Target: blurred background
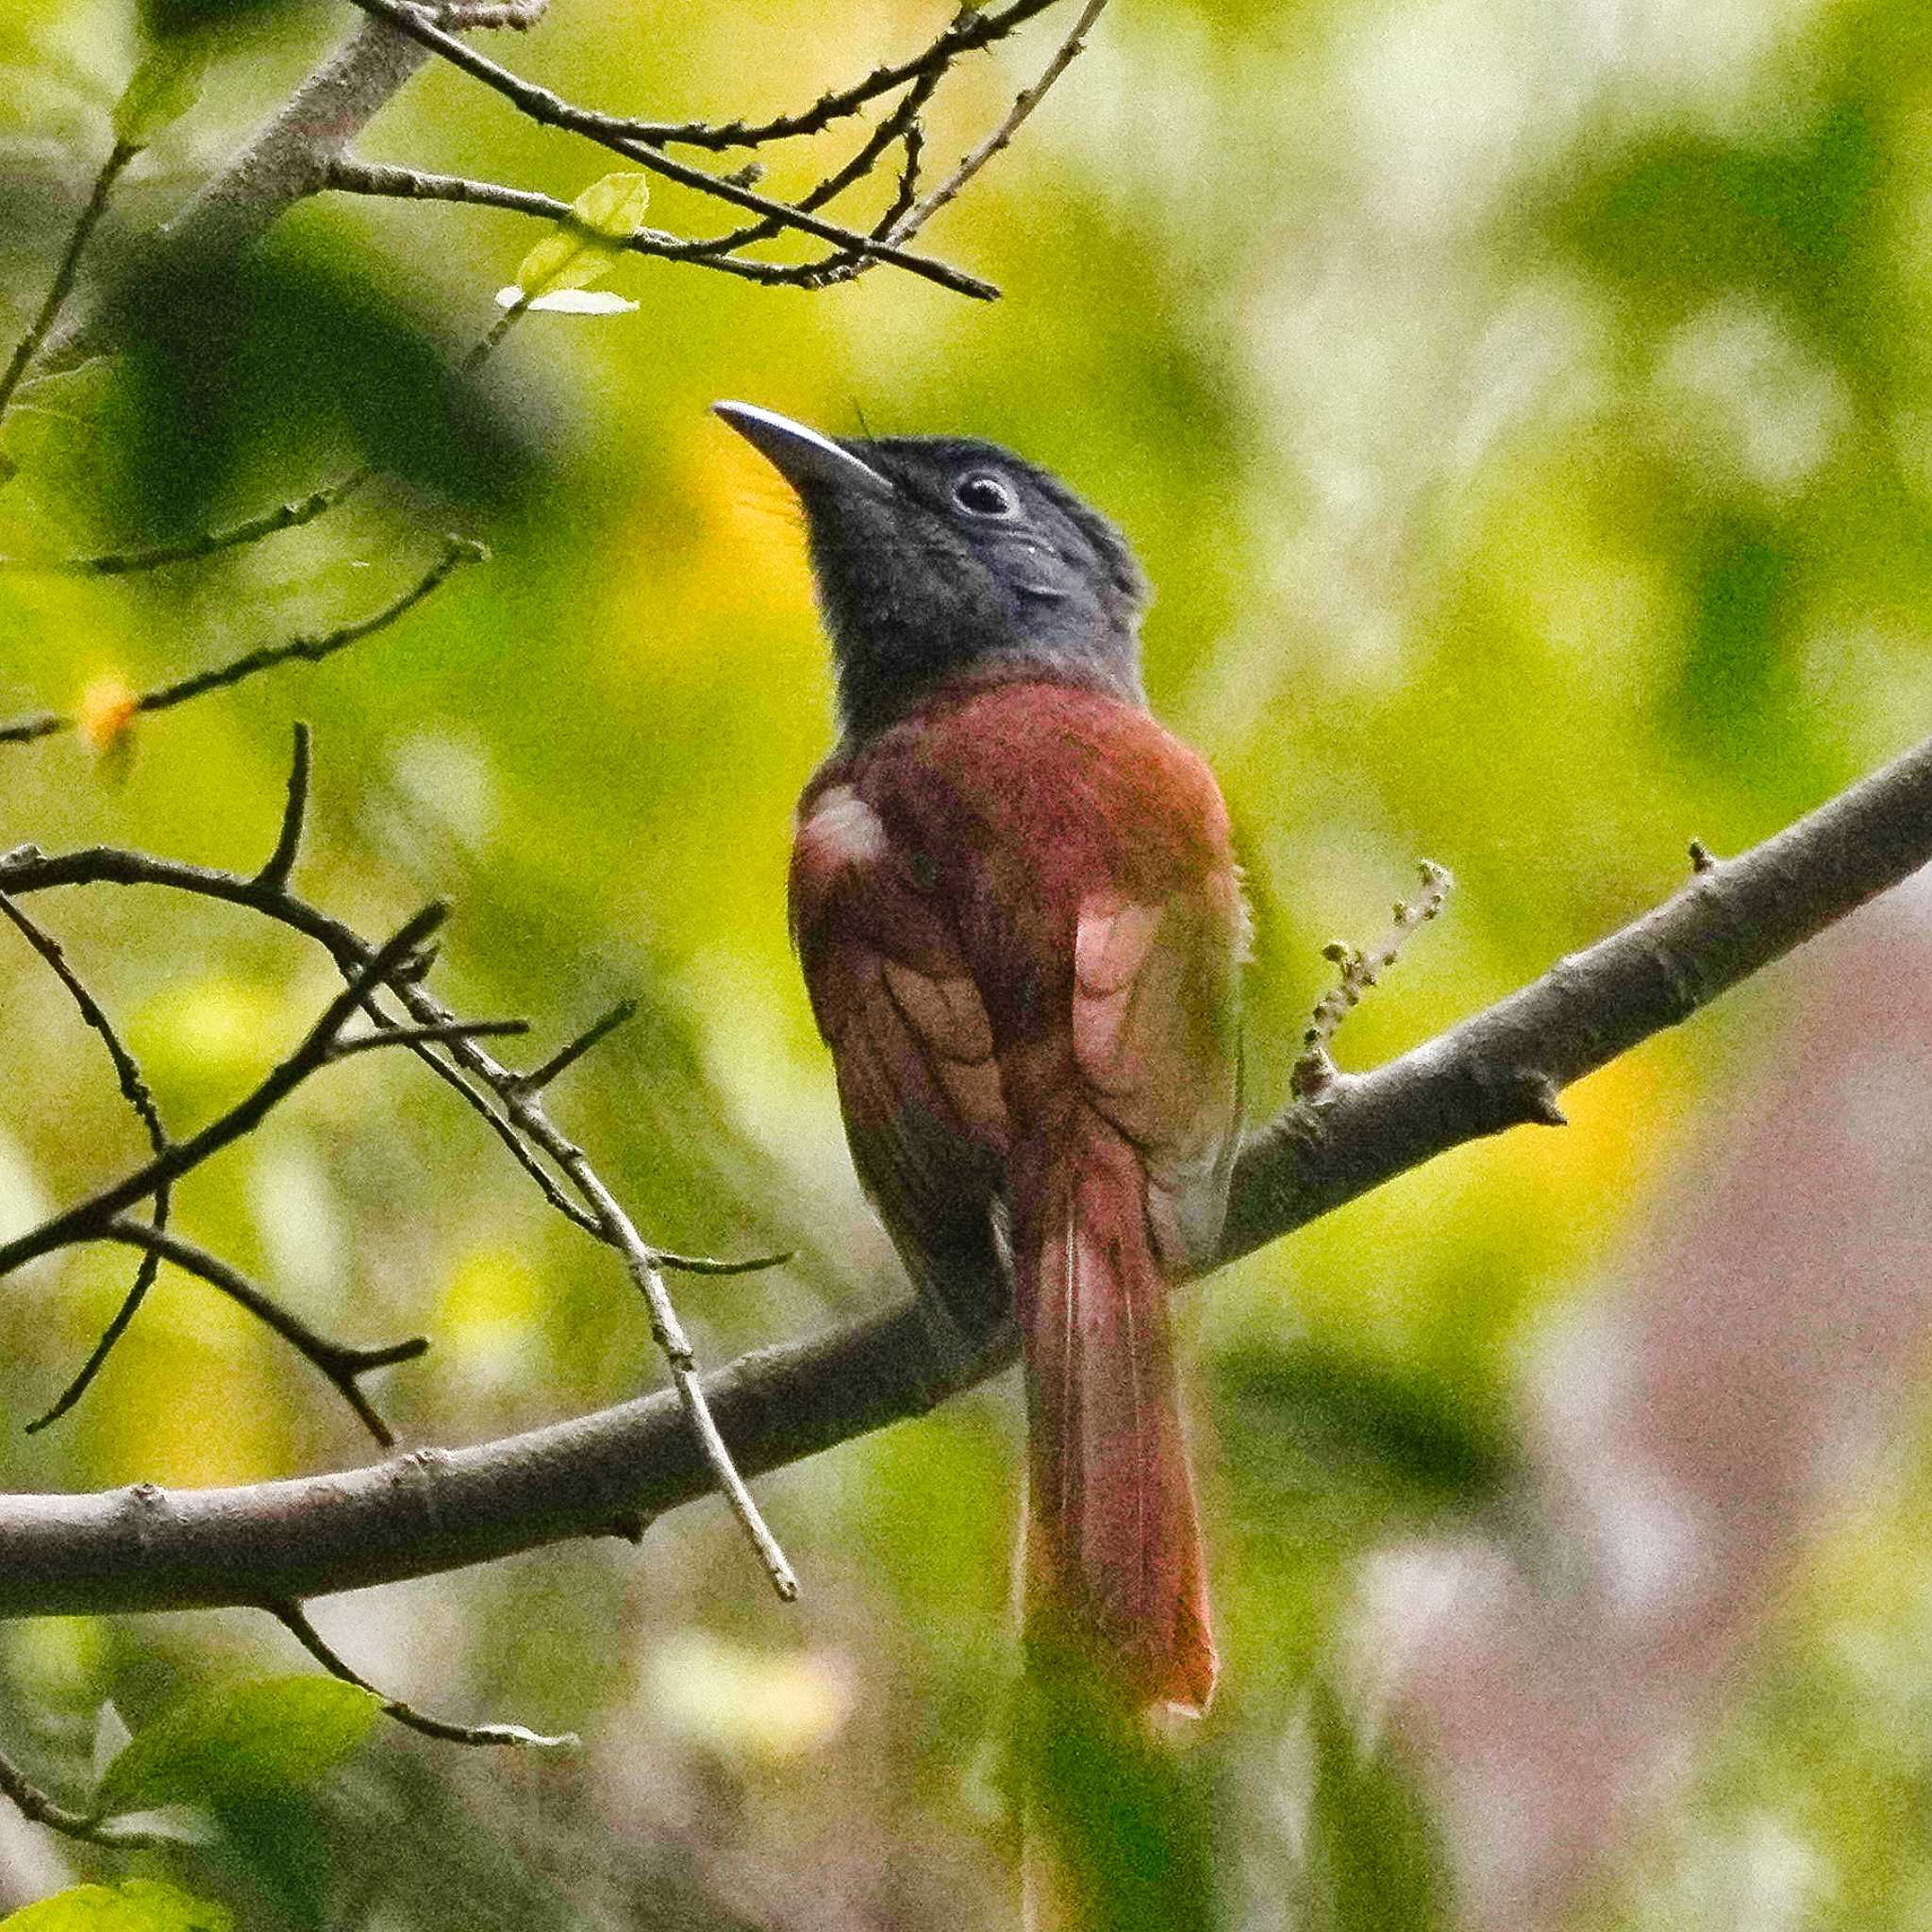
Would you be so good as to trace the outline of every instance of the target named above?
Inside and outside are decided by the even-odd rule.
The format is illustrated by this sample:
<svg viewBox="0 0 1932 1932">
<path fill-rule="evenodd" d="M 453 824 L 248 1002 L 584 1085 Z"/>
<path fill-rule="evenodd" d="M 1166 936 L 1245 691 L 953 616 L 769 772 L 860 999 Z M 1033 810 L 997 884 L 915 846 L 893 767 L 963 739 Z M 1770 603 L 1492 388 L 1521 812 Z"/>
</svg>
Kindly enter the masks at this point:
<svg viewBox="0 0 1932 1932">
<path fill-rule="evenodd" d="M 452 375 L 539 229 L 504 212 L 319 197 L 210 286 L 144 291 L 129 353 L 8 425 L 0 552 L 61 554 L 183 537 L 299 495 L 366 457 L 384 479 L 326 520 L 221 558 L 115 581 L 0 571 L 0 716 L 70 706 L 102 678 L 147 685 L 374 608 L 423 570 L 447 528 L 486 539 L 494 559 L 351 652 L 143 722 L 111 759 L 72 738 L 0 749 L 0 845 L 117 842 L 246 871 L 274 841 L 293 718 L 315 727 L 316 799 L 299 888 L 370 933 L 440 893 L 456 901 L 437 984 L 462 1012 L 526 1014 L 553 1044 L 625 996 L 641 1014 L 556 1090 L 555 1110 L 658 1241 L 709 1252 L 798 1251 L 779 1274 L 675 1284 L 708 1362 L 877 1306 L 902 1289 L 857 1191 L 783 922 L 791 802 L 828 743 L 829 683 L 784 491 L 706 408 L 736 395 L 832 429 L 983 434 L 1049 465 L 1124 525 L 1158 589 L 1144 641 L 1156 708 L 1214 762 L 1236 814 L 1258 924 L 1247 1058 L 1257 1115 L 1277 1108 L 1329 938 L 1374 939 L 1424 856 L 1455 871 L 1457 895 L 1340 1038 L 1343 1065 L 1368 1066 L 1489 1003 L 1676 888 L 1691 836 L 1726 854 L 1762 838 L 1924 734 L 1932 708 L 1932 14 L 1907 0 L 1119 0 L 1037 117 L 923 240 L 1006 291 L 984 306 L 888 269 L 816 293 L 628 258 L 610 276 L 635 314 L 527 317 L 472 383 Z M 1011 1380 L 760 1482 L 806 1594 L 777 1606 L 718 1504 L 683 1509 L 632 1548 L 579 1547 L 317 1607 L 320 1628 L 382 1687 L 439 1711 L 581 1733 L 573 1759 L 484 1756 L 389 1735 L 303 1806 L 304 1868 L 232 1845 L 189 1869 L 263 1925 L 999 1926 L 1012 1922 L 1001 1744 L 1009 1703 L 1018 1415 Z M 1441 1906 L 1429 1797 L 1342 1714 L 1362 1558 L 1423 1529 L 1508 1526 L 1525 1375 L 1754 1109 L 1819 978 L 1801 959 L 1580 1087 L 1569 1127 L 1468 1147 L 1233 1269 L 1184 1300 L 1225 1684 L 1181 1772 L 1212 1881 L 1195 1895 L 1202 1924 L 1425 1924 Z M 433 1339 L 379 1393 L 407 1443 L 474 1441 L 632 1395 L 660 1379 L 642 1313 L 612 1259 L 560 1221 L 446 1091 L 392 1054 L 332 1071 L 179 1193 L 177 1224 L 351 1340 Z M 1684 1802 L 1634 1831 L 1578 1912 L 1598 1927 L 1919 1925 L 1932 1901 L 1932 1440 L 1915 1420 L 1867 1472 L 1857 1519 L 1824 1522 L 1690 1757 Z M 85 1356 L 131 1272 L 122 1253 L 42 1263 L 0 1291 L 0 1488 L 233 1483 L 365 1459 L 370 1445 L 308 1369 L 195 1282 L 166 1274 L 92 1392 L 58 1427 L 23 1436 Z M 653 116 L 772 114 L 925 43 L 944 0 L 741 0 L 717 8 L 556 0 L 542 26 L 486 50 L 579 101 Z M 146 893 L 38 898 L 182 1128 L 241 1094 L 329 997 L 327 961 L 259 923 Z M 140 50 L 133 12 L 107 0 L 16 0 L 0 23 L 0 341 L 25 326 L 109 141 L 106 116 Z M 137 1724 L 189 1683 L 301 1664 L 267 1620 L 233 1616 L 0 1625 L 0 1740 L 50 1781 L 79 1774 L 103 1695 Z M 22 944 L 0 944 L 0 1230 L 16 1230 L 140 1155 L 139 1132 L 58 987 Z M 347 7 L 289 0 L 228 14 L 204 100 L 129 172 L 91 260 L 123 260 L 352 24 Z M 612 163 L 439 69 L 409 84 L 357 152 L 574 195 Z M 927 115 L 935 151 L 955 153 L 995 121 L 1071 22 L 1065 8 L 957 73 Z M 0 1818 L 0 1901 L 17 1905 L 98 1861 Z M 799 192 L 856 138 L 848 129 L 774 156 L 773 190 Z M 660 190 L 654 223 L 706 219 Z"/>
</svg>

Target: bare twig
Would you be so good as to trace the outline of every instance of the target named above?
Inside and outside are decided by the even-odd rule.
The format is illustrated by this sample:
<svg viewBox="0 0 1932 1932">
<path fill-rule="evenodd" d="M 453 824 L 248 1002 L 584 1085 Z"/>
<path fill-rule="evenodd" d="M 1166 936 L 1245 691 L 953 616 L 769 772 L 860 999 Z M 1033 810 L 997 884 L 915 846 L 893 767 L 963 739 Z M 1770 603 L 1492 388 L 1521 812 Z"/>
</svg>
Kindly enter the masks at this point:
<svg viewBox="0 0 1932 1932">
<path fill-rule="evenodd" d="M 458 1019 L 417 1024 L 390 1024 L 371 1032 L 337 1040 L 327 1055 L 332 1062 L 366 1051 L 398 1045 L 414 1046 L 420 1043 L 491 1038 L 520 1037 L 530 1031 L 527 1020 L 508 1018 L 496 1020 L 468 1021 Z"/>
<path fill-rule="evenodd" d="M 553 1083 L 559 1075 L 610 1034 L 628 1022 L 637 1011 L 637 1001 L 628 998 L 614 1006 L 534 1071 L 517 1077 L 522 1091 L 533 1093 L 541 1091 Z"/>
<path fill-rule="evenodd" d="M 154 713 L 233 686 L 293 660 L 316 663 L 391 625 L 434 593 L 462 563 L 485 559 L 488 549 L 474 540 L 450 535 L 440 557 L 419 579 L 377 611 L 325 633 L 300 635 L 274 645 L 258 647 L 229 661 L 138 695 L 129 708 L 133 714 Z M 0 725 L 0 744 L 30 741 L 73 729 L 78 721 L 68 714 L 42 713 Z"/>
<path fill-rule="evenodd" d="M 786 1264 L 794 1258 L 793 1251 L 789 1251 L 741 1259 L 725 1259 L 688 1255 L 654 1247 L 652 1253 L 658 1265 L 668 1271 L 715 1276 L 728 1276 L 767 1271 Z"/>
<path fill-rule="evenodd" d="M 27 1819 L 75 1840 L 113 1849 L 156 1849 L 173 1842 L 165 1836 L 137 1828 L 112 1825 L 62 1805 L 33 1784 L 4 1753 L 0 1753 L 0 1794 L 12 1803 Z"/>
<path fill-rule="evenodd" d="M 190 1138 L 171 1141 L 140 1169 L 0 1246 L 0 1277 L 58 1248 L 106 1235 L 115 1217 L 249 1133 L 301 1083 L 329 1062 L 341 1030 L 373 991 L 388 982 L 397 964 L 414 951 L 446 918 L 447 907 L 434 901 L 413 916 L 349 974 L 348 982 L 299 1043 L 248 1095 Z"/>
<path fill-rule="evenodd" d="M 1108 0 L 1088 0 L 1074 25 L 1035 83 L 1021 93 L 1001 124 L 969 153 L 940 184 L 887 231 L 888 239 L 898 242 L 917 233 L 940 209 L 948 205 L 984 166 L 1009 144 L 1015 134 L 1085 46 L 1086 39 Z"/>
<path fill-rule="evenodd" d="M 740 120 L 728 124 L 633 122 L 626 124 L 639 140 L 715 150 L 756 147 L 821 131 L 837 120 L 853 115 L 874 100 L 924 75 L 941 74 L 964 54 L 992 45 L 1058 0 L 1018 0 L 1004 8 L 983 9 L 965 6 L 923 52 L 902 62 L 879 67 L 857 84 L 828 92 L 805 110 L 752 125 Z"/>
<path fill-rule="evenodd" d="M 103 576 L 140 574 L 185 561 L 198 560 L 315 521 L 360 490 L 375 475 L 373 469 L 366 465 L 346 473 L 302 498 L 287 502 L 237 524 L 158 545 L 75 558 L 0 557 L 0 571 L 32 572 L 82 576 Z"/>
<path fill-rule="evenodd" d="M 63 948 L 2 893 L 0 908 L 60 980 L 87 1025 L 101 1038 L 114 1069 L 120 1089 L 143 1127 L 156 1156 L 165 1153 L 169 1141 L 151 1090 L 103 1009 L 67 961 Z M 59 1420 L 80 1401 L 152 1287 L 159 1265 L 158 1256 L 151 1252 L 142 1255 L 130 1288 L 80 1369 L 48 1409 L 25 1424 L 25 1433 L 37 1433 Z M 165 1229 L 171 1206 L 171 1191 L 165 1185 L 156 1191 L 152 1224 L 157 1230 Z"/>
<path fill-rule="evenodd" d="M 1765 843 L 1691 880 L 1652 912 L 1437 1040 L 1351 1081 L 1323 1108 L 1296 1108 L 1249 1138 L 1238 1161 L 1219 1262 L 1248 1253 L 1443 1151 L 1527 1119 L 1523 1074 L 1565 1086 L 1671 1025 L 1932 859 L 1932 740 Z M 239 1490 L 143 1493 L 138 1519 L 125 1493 L 0 1498 L 0 1616 L 166 1609 L 307 1598 L 480 1562 L 664 1511 L 716 1486 L 675 1392 L 664 1394 L 470 1450 L 419 1453 L 375 1468 Z M 933 1401 L 925 1320 L 910 1303 L 816 1338 L 747 1356 L 707 1378 L 707 1399 L 739 1465 L 753 1475 L 917 1412 Z M 49 858 L 33 852 L 0 857 L 0 890 L 17 894 L 93 878 L 136 880 L 162 862 L 100 851 Z M 956 1374 L 960 1387 L 1011 1359 L 1010 1338 L 999 1334 Z"/>
<path fill-rule="evenodd" d="M 670 1366 L 675 1389 L 714 1478 L 759 1557 L 780 1600 L 792 1601 L 798 1593 L 798 1583 L 780 1547 L 765 1524 L 719 1431 L 697 1374 L 694 1353 L 682 1328 L 658 1267 L 658 1257 L 641 1237 L 625 1213 L 579 1150 L 566 1142 L 558 1158 L 619 1249 L 632 1279 L 649 1308 L 653 1335 Z M 524 1104 L 541 1119 L 533 1097 Z"/>
<path fill-rule="evenodd" d="M 763 196 L 736 182 L 672 158 L 623 119 L 578 108 L 548 90 L 522 78 L 439 28 L 403 0 L 355 0 L 355 4 L 383 20 L 504 97 L 535 123 L 577 133 L 670 180 L 819 239 L 862 258 L 891 264 L 960 293 L 982 299 L 993 299 L 998 291 L 985 281 L 941 262 L 839 225 L 798 207 Z"/>
<path fill-rule="evenodd" d="M 117 141 L 97 174 L 88 201 L 78 216 L 42 308 L 16 347 L 0 380 L 0 420 L 4 418 L 24 375 L 39 356 L 71 292 L 87 242 L 107 208 L 114 185 L 121 174 L 141 151 L 140 144 Z"/>
<path fill-rule="evenodd" d="M 575 1734 L 543 1735 L 516 1724 L 462 1725 L 431 1716 L 384 1693 L 358 1674 L 321 1638 L 299 1603 L 266 1605 L 268 1610 L 331 1675 L 377 1696 L 386 1714 L 407 1727 L 438 1740 L 468 1745 L 554 1749 L 576 1747 L 580 1741 Z"/>
<path fill-rule="evenodd" d="M 283 817 L 274 851 L 255 877 L 255 884 L 264 891 L 278 891 L 286 887 L 298 855 L 305 825 L 312 763 L 311 733 L 306 722 L 297 721 L 292 727 L 292 757 Z"/>
<path fill-rule="evenodd" d="M 339 1343 L 320 1335 L 227 1262 L 175 1233 L 116 1216 L 101 1224 L 95 1237 L 136 1247 L 190 1274 L 229 1297 L 292 1346 L 331 1383 L 380 1446 L 393 1447 L 393 1434 L 361 1391 L 359 1378 L 371 1372 L 419 1357 L 431 1345 L 425 1337 L 413 1337 L 396 1343 L 366 1348 Z"/>
<path fill-rule="evenodd" d="M 823 178 L 792 206 L 808 210 L 824 206 L 852 186 L 870 175 L 890 148 L 901 140 L 917 140 L 918 117 L 945 72 L 937 68 L 917 77 L 901 101 L 845 163 Z M 780 232 L 780 223 L 769 218 L 733 230 L 695 245 L 699 259 L 725 254 L 772 238 Z M 870 231 L 874 238 L 889 237 L 890 229 L 882 223 Z"/>
</svg>

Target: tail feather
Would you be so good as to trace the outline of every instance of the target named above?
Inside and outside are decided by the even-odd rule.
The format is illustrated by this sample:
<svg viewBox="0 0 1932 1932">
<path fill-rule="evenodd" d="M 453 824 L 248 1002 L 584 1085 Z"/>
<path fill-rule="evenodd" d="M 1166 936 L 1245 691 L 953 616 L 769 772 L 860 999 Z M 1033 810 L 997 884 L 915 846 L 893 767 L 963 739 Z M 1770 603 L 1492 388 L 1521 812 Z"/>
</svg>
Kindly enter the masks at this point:
<svg viewBox="0 0 1932 1932">
<path fill-rule="evenodd" d="M 1112 1129 L 1096 1124 L 1066 1143 L 1015 1160 L 1015 1306 L 1025 1348 L 1029 1396 L 1028 1626 L 1035 1641 L 1063 1646 L 1108 1678 L 1134 1703 L 1204 1710 L 1218 1669 L 1208 1623 L 1204 1557 L 1181 1419 L 1164 1278 L 1147 1224 L 1145 1178 L 1137 1153 Z"/>
</svg>

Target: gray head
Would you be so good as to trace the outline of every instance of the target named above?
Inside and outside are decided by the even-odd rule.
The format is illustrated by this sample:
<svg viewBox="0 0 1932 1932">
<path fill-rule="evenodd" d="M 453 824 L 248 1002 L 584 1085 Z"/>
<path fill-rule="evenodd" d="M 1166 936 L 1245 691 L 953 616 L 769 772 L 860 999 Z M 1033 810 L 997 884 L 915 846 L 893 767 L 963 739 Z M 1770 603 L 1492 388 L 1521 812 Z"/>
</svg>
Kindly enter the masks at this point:
<svg viewBox="0 0 1932 1932">
<path fill-rule="evenodd" d="M 820 606 L 832 641 L 841 724 L 848 739 L 862 740 L 891 723 L 950 676 L 977 670 L 1013 670 L 1100 689 L 1142 704 L 1137 632 L 1148 588 L 1121 533 L 1051 475 L 991 442 L 952 438 L 834 439 L 753 405 L 719 403 L 715 412 L 763 454 L 795 489 L 805 511 Z"/>
</svg>

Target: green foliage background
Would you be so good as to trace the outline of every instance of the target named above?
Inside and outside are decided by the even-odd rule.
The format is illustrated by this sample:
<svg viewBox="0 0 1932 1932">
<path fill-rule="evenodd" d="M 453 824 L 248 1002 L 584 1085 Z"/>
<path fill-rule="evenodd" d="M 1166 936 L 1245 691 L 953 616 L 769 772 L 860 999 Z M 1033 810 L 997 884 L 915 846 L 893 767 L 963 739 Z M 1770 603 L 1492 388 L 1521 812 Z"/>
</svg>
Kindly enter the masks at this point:
<svg viewBox="0 0 1932 1932">
<path fill-rule="evenodd" d="M 680 1284 L 681 1304 L 712 1361 L 897 1291 L 850 1176 L 781 916 L 791 801 L 827 742 L 827 675 L 784 493 L 705 411 L 735 394 L 843 430 L 965 430 L 1024 448 L 1124 523 L 1160 591 L 1145 639 L 1157 706 L 1216 763 L 1239 820 L 1260 928 L 1248 1056 L 1259 1110 L 1275 1106 L 1330 936 L 1374 937 L 1423 854 L 1457 872 L 1457 899 L 1343 1035 L 1344 1060 L 1369 1064 L 1495 998 L 1674 887 L 1691 834 L 1728 851 L 1768 833 L 1925 730 L 1932 470 L 1932 15 L 1901 0 L 1716 0 L 1678 8 L 1541 0 L 1120 1 L 1062 89 L 926 240 L 1008 291 L 986 308 L 886 270 L 816 295 L 630 259 L 611 278 L 641 308 L 625 319 L 528 318 L 474 385 L 450 375 L 536 231 L 508 214 L 318 199 L 223 276 L 141 291 L 137 345 L 68 421 L 18 425 L 24 474 L 0 495 L 0 551 L 158 541 L 295 496 L 366 454 L 391 480 L 327 521 L 222 559 L 118 582 L 0 573 L 0 714 L 67 705 L 103 675 L 140 686 L 375 606 L 460 528 L 496 557 L 350 655 L 143 723 L 124 769 L 68 741 L 0 750 L 0 846 L 109 841 L 247 868 L 274 839 L 292 717 L 313 722 L 320 764 L 304 890 L 373 932 L 438 892 L 457 900 L 441 980 L 464 1011 L 526 1013 L 557 1040 L 625 994 L 643 1015 L 558 1089 L 558 1109 L 656 1240 L 724 1253 L 797 1247 L 782 1275 Z M 760 1492 L 808 1586 L 783 1609 L 711 1505 L 655 1526 L 641 1550 L 569 1549 L 317 1611 L 365 1672 L 420 1704 L 584 1734 L 577 1761 L 476 1759 L 387 1740 L 289 1825 L 185 1869 L 266 1924 L 1006 1924 L 998 1745 L 1008 1707 L 1016 1412 L 1002 1389 L 765 1481 Z M 1776 1047 L 1777 980 L 1591 1080 L 1565 1135 L 1521 1133 L 1442 1160 L 1224 1276 L 1187 1304 L 1227 1683 L 1189 1769 L 1223 1924 L 1423 1923 L 1426 1850 L 1385 1774 L 1352 1766 L 1325 1691 L 1357 1555 L 1407 1527 L 1484 1509 L 1512 1461 L 1514 1377 Z M 180 1195 L 180 1224 L 348 1336 L 434 1338 L 381 1397 L 408 1441 L 473 1440 L 627 1395 L 658 1379 L 645 1323 L 614 1265 L 554 1216 L 444 1091 L 392 1056 L 328 1074 Z M 1778 1621 L 1681 1809 L 1593 1909 L 1592 1924 L 1917 1924 L 1932 1889 L 1932 1570 L 1915 1528 L 1932 1491 L 1909 1456 Z M 367 1446 L 302 1366 L 193 1283 L 168 1276 L 80 1412 L 25 1439 L 114 1305 L 126 1257 L 78 1254 L 0 1291 L 0 1482 L 9 1489 L 243 1481 L 357 1458 Z M 174 1124 L 206 1119 L 308 1024 L 331 980 L 288 936 L 151 895 L 92 893 L 37 905 L 128 1033 Z M 755 114 L 799 103 L 931 34 L 940 4 L 666 6 L 554 0 L 548 23 L 491 51 L 578 100 L 645 113 Z M 137 26 L 106 0 L 24 0 L 0 25 L 0 273 L 24 320 L 100 158 Z M 186 1683 L 294 1663 L 279 1632 L 241 1617 L 0 1628 L 0 1737 L 55 1781 L 79 1763 L 102 1695 L 138 1723 Z M 137 1155 L 136 1128 L 53 982 L 18 945 L 0 949 L 0 1226 L 16 1227 Z M 343 30 L 346 8 L 288 4 L 226 14 L 206 98 L 128 176 L 92 260 L 112 268 Z M 359 152 L 575 194 L 608 161 L 433 70 L 380 117 Z M 933 114 L 941 149 L 990 125 L 1049 44 L 1038 37 L 964 68 Z M 779 160 L 773 186 L 802 188 L 831 144 Z"/>
</svg>

